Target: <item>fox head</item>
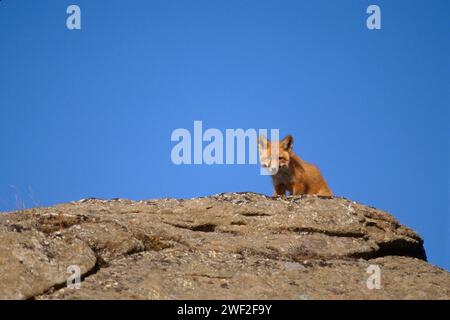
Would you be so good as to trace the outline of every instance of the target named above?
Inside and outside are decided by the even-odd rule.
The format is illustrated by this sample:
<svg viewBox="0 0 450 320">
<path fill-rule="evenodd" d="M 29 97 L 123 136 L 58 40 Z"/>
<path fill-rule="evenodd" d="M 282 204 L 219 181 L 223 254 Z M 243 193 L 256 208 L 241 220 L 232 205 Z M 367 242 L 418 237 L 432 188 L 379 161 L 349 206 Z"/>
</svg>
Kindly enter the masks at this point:
<svg viewBox="0 0 450 320">
<path fill-rule="evenodd" d="M 258 139 L 259 154 L 261 166 L 269 170 L 270 173 L 276 174 L 279 169 L 284 170 L 288 168 L 290 163 L 292 146 L 293 146 L 293 138 L 290 134 L 277 143 L 273 143 L 264 136 L 260 135 Z M 278 152 L 272 149 L 277 148 Z"/>
</svg>

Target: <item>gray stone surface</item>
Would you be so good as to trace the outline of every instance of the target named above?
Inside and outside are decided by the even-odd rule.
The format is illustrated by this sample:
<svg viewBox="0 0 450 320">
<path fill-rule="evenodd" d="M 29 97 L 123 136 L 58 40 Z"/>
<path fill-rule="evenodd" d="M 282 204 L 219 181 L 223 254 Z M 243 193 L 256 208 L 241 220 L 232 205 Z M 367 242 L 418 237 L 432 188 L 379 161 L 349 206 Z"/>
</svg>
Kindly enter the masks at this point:
<svg viewBox="0 0 450 320">
<path fill-rule="evenodd" d="M 450 273 L 426 262 L 422 238 L 412 230 L 402 225 L 390 214 L 341 198 L 325 198 L 314 196 L 298 196 L 283 198 L 274 198 L 252 193 L 228 193 L 208 197 L 183 200 L 175 199 L 161 199 L 145 201 L 87 199 L 47 208 L 38 208 L 0 215 L 0 299 L 450 299 Z M 66 288 L 67 267 L 71 265 L 79 265 L 83 274 L 81 289 Z M 381 273 L 381 288 L 370 290 L 366 285 L 368 265 L 379 265 Z"/>
</svg>

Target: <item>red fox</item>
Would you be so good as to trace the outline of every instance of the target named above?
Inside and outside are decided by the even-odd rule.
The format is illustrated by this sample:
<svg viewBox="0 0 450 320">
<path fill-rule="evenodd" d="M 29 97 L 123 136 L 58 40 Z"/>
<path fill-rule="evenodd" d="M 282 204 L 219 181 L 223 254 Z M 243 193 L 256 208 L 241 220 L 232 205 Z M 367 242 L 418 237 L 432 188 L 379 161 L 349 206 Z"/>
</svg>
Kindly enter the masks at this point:
<svg viewBox="0 0 450 320">
<path fill-rule="evenodd" d="M 261 165 L 271 171 L 276 172 L 272 177 L 275 196 L 285 195 L 287 190 L 292 195 L 308 194 L 328 196 L 332 196 L 333 194 L 320 172 L 319 168 L 302 160 L 292 151 L 293 139 L 291 135 L 286 136 L 283 140 L 279 141 L 278 146 L 279 150 L 278 159 L 271 160 L 271 142 L 264 136 L 260 135 L 258 140 L 260 161 Z"/>
</svg>

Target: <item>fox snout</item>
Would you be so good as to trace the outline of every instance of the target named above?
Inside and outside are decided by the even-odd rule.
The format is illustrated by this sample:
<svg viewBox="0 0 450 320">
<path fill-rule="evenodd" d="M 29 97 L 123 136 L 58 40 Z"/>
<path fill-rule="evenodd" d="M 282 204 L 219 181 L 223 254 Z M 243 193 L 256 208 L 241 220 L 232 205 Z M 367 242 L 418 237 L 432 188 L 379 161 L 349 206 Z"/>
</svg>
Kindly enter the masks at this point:
<svg viewBox="0 0 450 320">
<path fill-rule="evenodd" d="M 277 173 L 280 168 L 280 164 L 278 161 L 274 160 L 271 160 L 270 158 L 268 159 L 261 159 L 260 161 L 261 167 L 262 167 L 269 171 L 272 175 Z"/>
<path fill-rule="evenodd" d="M 269 154 L 269 156 L 263 155 L 264 156 L 260 156 L 260 165 L 265 168 L 269 168 L 273 167 L 278 166 L 278 162 L 277 159 L 272 159 Z"/>
<path fill-rule="evenodd" d="M 270 161 L 268 160 L 266 161 L 261 161 L 261 166 L 265 168 L 269 168 L 270 166 Z"/>
</svg>

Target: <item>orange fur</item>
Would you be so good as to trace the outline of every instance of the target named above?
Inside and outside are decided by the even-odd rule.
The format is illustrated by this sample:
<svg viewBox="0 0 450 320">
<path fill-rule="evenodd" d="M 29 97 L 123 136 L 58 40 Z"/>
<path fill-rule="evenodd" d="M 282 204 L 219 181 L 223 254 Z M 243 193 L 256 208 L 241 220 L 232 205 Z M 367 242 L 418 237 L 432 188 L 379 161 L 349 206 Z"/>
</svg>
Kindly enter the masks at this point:
<svg viewBox="0 0 450 320">
<path fill-rule="evenodd" d="M 292 151 L 293 137 L 289 135 L 278 143 L 278 151 L 279 149 L 278 159 L 271 159 L 271 155 L 272 143 L 263 136 L 259 136 L 259 147 L 260 161 L 262 166 L 275 171 L 278 167 L 278 171 L 272 177 L 275 195 L 285 195 L 286 191 L 294 195 L 307 194 L 329 196 L 334 195 L 322 176 L 318 167 L 303 160 Z"/>
</svg>

